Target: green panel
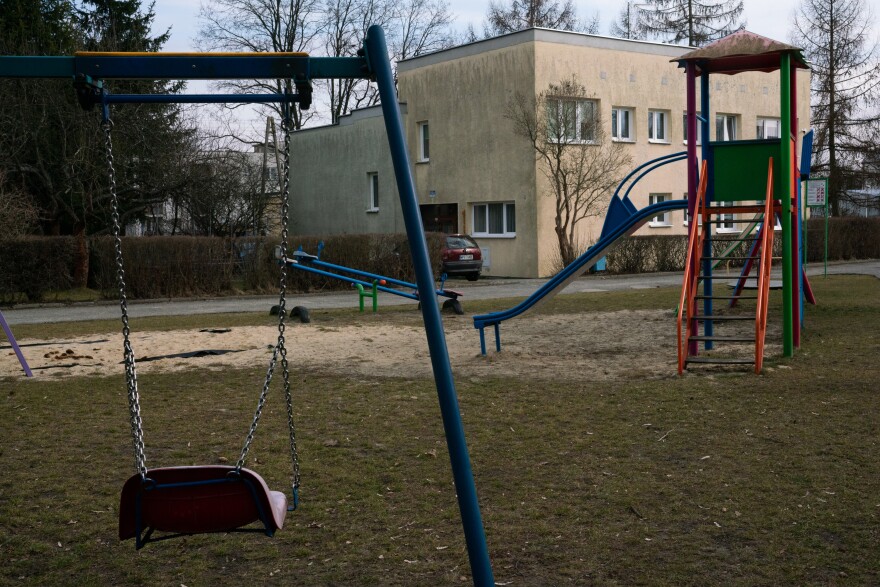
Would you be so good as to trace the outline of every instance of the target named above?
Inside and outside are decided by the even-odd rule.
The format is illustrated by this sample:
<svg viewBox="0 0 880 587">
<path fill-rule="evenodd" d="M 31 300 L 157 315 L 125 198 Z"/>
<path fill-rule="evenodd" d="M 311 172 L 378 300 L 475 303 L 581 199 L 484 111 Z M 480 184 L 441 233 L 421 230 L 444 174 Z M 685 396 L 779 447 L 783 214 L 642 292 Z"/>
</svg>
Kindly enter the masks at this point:
<svg viewBox="0 0 880 587">
<path fill-rule="evenodd" d="M 779 139 L 715 142 L 709 144 L 713 165 L 713 172 L 711 178 L 714 201 L 765 200 L 768 162 L 771 156 L 774 162 L 774 198 L 779 199 L 785 188 L 784 174 L 781 173 L 782 163 Z"/>
</svg>

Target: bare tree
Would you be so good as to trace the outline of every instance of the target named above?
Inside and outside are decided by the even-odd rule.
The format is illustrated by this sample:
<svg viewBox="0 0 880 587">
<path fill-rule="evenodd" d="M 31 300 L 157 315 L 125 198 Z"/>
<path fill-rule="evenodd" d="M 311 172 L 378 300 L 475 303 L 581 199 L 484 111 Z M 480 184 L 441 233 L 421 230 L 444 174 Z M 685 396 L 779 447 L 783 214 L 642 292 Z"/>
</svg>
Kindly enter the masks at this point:
<svg viewBox="0 0 880 587">
<path fill-rule="evenodd" d="M 591 33 L 596 34 L 598 30 L 598 13 L 584 23 L 578 19 L 575 6 L 573 0 L 510 0 L 509 4 L 505 4 L 492 0 L 489 5 L 484 26 L 484 37 L 495 36 L 535 27 Z"/>
<path fill-rule="evenodd" d="M 646 6 L 640 9 L 641 23 L 645 30 L 650 36 L 675 43 L 685 42 L 691 46 L 701 46 L 744 28 L 746 22 L 741 19 L 743 11 L 743 0 L 645 0 Z"/>
<path fill-rule="evenodd" d="M 24 190 L 8 182 L 5 172 L 0 168 L 0 225 L 3 229 L 0 233 L 0 238 L 13 238 L 27 235 L 37 224 L 39 217 L 39 210 L 33 201 Z"/>
<path fill-rule="evenodd" d="M 308 52 L 315 47 L 315 41 L 320 29 L 320 6 L 317 0 L 210 0 L 201 7 L 200 16 L 202 23 L 199 39 L 199 47 L 204 50 L 213 50 L 251 52 Z M 238 93 L 280 93 L 291 90 L 289 80 L 230 80 L 218 84 L 223 88 Z M 311 115 L 297 107 L 292 109 L 293 129 L 300 129 Z M 273 106 L 274 111 L 281 116 L 280 106 Z"/>
<path fill-rule="evenodd" d="M 877 39 L 871 39 L 872 16 L 864 0 L 804 0 L 796 13 L 792 41 L 804 49 L 812 70 L 811 86 L 812 102 L 811 121 L 815 129 L 813 172 L 829 177 L 829 203 L 833 215 L 840 214 L 840 203 L 849 188 L 857 187 L 866 157 L 871 158 L 871 148 L 876 149 L 877 138 L 873 131 L 880 129 L 878 106 L 880 95 L 880 70 Z"/>
<path fill-rule="evenodd" d="M 647 34 L 640 20 L 640 8 L 629 0 L 621 10 L 616 20 L 612 22 L 610 29 L 610 35 L 628 39 L 643 40 L 647 38 Z"/>
<path fill-rule="evenodd" d="M 575 75 L 552 85 L 535 98 L 518 93 L 508 103 L 505 116 L 512 122 L 515 134 L 529 141 L 549 186 L 548 194 L 555 201 L 555 227 L 561 261 L 568 266 L 582 251 L 578 235 L 578 225 L 584 219 L 602 214 L 613 191 L 631 162 L 631 156 L 622 144 L 608 140 L 598 110 L 598 102 L 587 95 L 586 89 Z"/>
</svg>

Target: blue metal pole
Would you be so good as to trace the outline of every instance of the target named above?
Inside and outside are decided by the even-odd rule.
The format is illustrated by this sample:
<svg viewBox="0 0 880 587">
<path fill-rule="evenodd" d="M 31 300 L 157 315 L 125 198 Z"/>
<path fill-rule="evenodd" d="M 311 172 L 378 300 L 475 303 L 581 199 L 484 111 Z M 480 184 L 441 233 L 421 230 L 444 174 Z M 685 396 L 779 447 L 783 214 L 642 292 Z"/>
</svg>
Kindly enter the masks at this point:
<svg viewBox="0 0 880 587">
<path fill-rule="evenodd" d="M 32 372 L 12 332 L 1 311 L 0 312 L 0 325 L 4 331 L 8 340 L 14 351 L 27 377 L 33 377 Z"/>
<path fill-rule="evenodd" d="M 118 104 L 129 103 L 159 103 L 163 104 L 174 103 L 274 103 L 297 102 L 301 99 L 299 94 L 108 94 L 105 102 Z"/>
<path fill-rule="evenodd" d="M 408 239 L 410 246 L 420 295 L 422 312 L 444 427 L 472 573 L 474 585 L 490 587 L 495 584 L 461 417 L 438 303 L 434 293 L 434 282 L 408 155 L 401 117 L 384 34 L 381 27 L 374 25 L 369 28 L 365 44 L 367 62 L 377 82 Z"/>
<path fill-rule="evenodd" d="M 700 89 L 701 115 L 704 121 L 701 130 L 701 146 L 702 158 L 706 158 L 709 147 L 710 93 L 709 71 L 702 71 L 700 78 Z M 707 224 L 704 228 L 706 234 L 703 253 L 704 259 L 704 275 L 711 277 L 712 273 L 712 261 L 705 258 L 712 256 L 712 241 L 713 237 L 711 224 Z M 711 317 L 713 313 L 713 279 L 704 279 L 704 315 Z M 714 323 L 710 317 L 704 324 L 704 333 L 708 338 L 714 335 Z M 709 192 L 708 187 L 711 183 L 713 170 L 711 166 L 708 166 L 709 180 L 707 184 L 706 204 L 709 205 Z M 712 340 L 707 340 L 704 346 L 705 350 L 712 350 L 714 345 Z"/>
</svg>

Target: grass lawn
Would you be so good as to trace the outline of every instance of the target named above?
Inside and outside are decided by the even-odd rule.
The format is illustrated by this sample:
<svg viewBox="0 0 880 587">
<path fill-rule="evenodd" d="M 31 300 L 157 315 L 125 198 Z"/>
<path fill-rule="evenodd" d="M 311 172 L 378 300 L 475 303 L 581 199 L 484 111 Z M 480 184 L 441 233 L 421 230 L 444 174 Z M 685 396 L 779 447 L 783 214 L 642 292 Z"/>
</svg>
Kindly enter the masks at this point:
<svg viewBox="0 0 880 587">
<path fill-rule="evenodd" d="M 658 374 L 659 378 L 592 383 L 588 372 L 563 372 L 554 382 L 497 377 L 461 379 L 457 384 L 496 581 L 508 585 L 880 585 L 880 336 L 880 281 L 870 277 L 842 276 L 813 280 L 820 306 L 807 307 L 803 345 L 794 358 L 765 360 L 765 374 Z M 428 585 L 467 584 L 470 575 L 433 381 L 295 371 L 293 378 L 302 475 L 301 504 L 274 538 L 251 534 L 193 536 L 150 545 L 140 551 L 116 538 L 120 489 L 134 469 L 123 377 L 0 381 L 0 585 Z M 140 376 L 148 466 L 235 463 L 262 383 L 262 365 L 249 369 L 207 373 L 195 371 Z M 276 490 L 289 489 L 290 465 L 283 400 L 274 388 L 248 461 Z M 672 308 L 677 290 L 565 295 L 543 307 L 543 313 L 597 312 L 626 308 Z M 267 323 L 265 316 L 229 315 L 143 320 L 134 326 L 154 329 Z M 107 329 L 100 323 L 17 327 L 17 336 L 79 336 Z M 313 312 L 313 320 L 343 321 L 363 318 L 339 312 Z M 496 301 L 467 305 L 472 314 L 507 305 Z"/>
</svg>

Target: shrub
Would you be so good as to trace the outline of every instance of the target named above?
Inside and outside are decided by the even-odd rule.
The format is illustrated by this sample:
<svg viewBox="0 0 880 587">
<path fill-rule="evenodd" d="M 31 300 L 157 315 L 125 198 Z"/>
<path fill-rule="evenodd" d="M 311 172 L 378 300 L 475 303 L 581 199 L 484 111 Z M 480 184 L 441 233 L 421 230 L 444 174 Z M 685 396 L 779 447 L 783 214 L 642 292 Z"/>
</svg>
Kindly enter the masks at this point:
<svg viewBox="0 0 880 587">
<path fill-rule="evenodd" d="M 0 240 L 0 302 L 16 302 L 22 294 L 31 302 L 40 302 L 47 291 L 71 289 L 77 241 L 74 237 L 24 237 L 24 238 Z"/>
<path fill-rule="evenodd" d="M 122 239 L 122 248 L 125 261 L 125 280 L 127 296 L 135 299 L 221 294 L 231 290 L 233 270 L 235 265 L 230 244 L 223 239 L 214 237 L 131 237 Z M 90 285 L 111 299 L 117 296 L 116 271 L 114 240 L 110 236 L 92 239 L 90 264 L 91 270 Z"/>
<path fill-rule="evenodd" d="M 880 218 L 844 217 L 828 218 L 828 260 L 871 259 L 880 258 Z M 821 262 L 824 258 L 825 228 L 825 218 L 813 218 L 807 221 L 807 262 Z"/>
</svg>

